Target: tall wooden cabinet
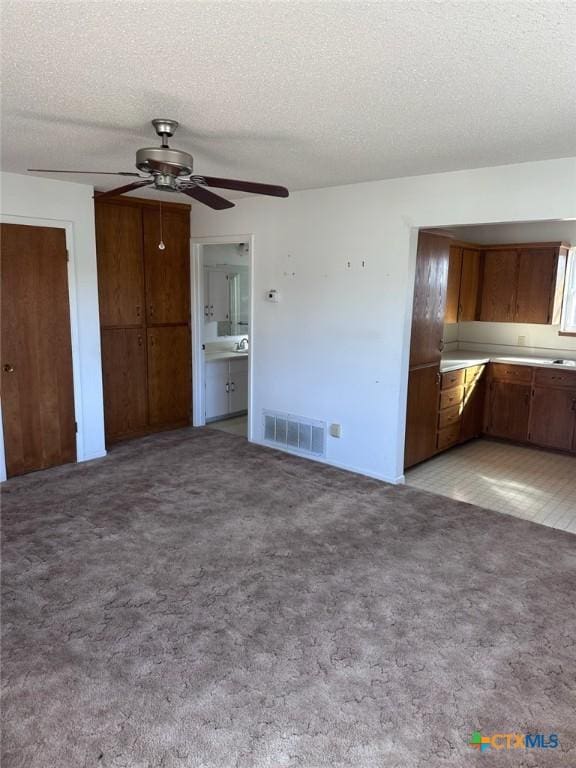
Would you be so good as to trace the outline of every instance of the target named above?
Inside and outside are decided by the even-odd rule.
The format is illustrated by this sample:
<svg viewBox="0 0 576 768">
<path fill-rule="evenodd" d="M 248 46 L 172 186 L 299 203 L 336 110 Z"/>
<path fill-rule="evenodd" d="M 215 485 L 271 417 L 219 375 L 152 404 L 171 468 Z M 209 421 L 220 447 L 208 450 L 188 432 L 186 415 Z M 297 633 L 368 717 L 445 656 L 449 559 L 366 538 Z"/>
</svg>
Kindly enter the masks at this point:
<svg viewBox="0 0 576 768">
<path fill-rule="evenodd" d="M 162 202 L 162 238 L 166 249 L 160 250 L 160 210 L 158 202 L 131 198 L 119 198 L 95 203 L 97 255 L 106 439 L 109 443 L 159 430 L 190 424 L 191 402 L 190 282 L 189 264 L 190 206 Z"/>
<path fill-rule="evenodd" d="M 436 450 L 437 413 L 440 384 L 439 366 L 443 345 L 442 341 L 448 279 L 449 257 L 449 240 L 442 236 L 420 231 L 418 244 L 411 338 L 405 449 L 405 467 L 411 466 L 432 456 Z"/>
</svg>

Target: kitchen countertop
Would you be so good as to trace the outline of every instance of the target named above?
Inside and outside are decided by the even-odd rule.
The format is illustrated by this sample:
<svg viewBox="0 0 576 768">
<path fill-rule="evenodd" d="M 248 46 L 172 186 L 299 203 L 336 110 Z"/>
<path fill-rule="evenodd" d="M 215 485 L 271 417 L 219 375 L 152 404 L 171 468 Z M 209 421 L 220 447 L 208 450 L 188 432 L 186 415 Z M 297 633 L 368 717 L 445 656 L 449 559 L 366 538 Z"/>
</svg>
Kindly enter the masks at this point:
<svg viewBox="0 0 576 768">
<path fill-rule="evenodd" d="M 576 371 L 576 362 L 573 359 L 574 365 L 555 365 L 551 362 L 555 359 L 571 359 L 563 357 L 560 352 L 557 357 L 542 357 L 531 355 L 503 355 L 498 353 L 464 350 L 448 351 L 442 355 L 440 366 L 440 372 L 446 372 L 456 370 L 462 368 L 491 362 L 544 367 L 555 369 L 570 370 Z"/>
<path fill-rule="evenodd" d="M 236 352 L 232 350 L 222 350 L 224 351 L 206 352 L 205 355 L 205 362 L 218 361 L 224 360 L 239 359 L 247 359 L 248 355 L 248 351 Z"/>
</svg>

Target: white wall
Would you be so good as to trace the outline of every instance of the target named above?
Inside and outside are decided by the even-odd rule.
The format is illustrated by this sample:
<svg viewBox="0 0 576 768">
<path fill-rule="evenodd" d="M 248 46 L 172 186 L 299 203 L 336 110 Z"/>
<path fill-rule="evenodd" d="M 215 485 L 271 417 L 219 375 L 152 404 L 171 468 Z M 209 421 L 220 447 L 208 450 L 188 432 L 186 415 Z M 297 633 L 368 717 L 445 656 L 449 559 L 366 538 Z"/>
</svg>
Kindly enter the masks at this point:
<svg viewBox="0 0 576 768">
<path fill-rule="evenodd" d="M 256 442 L 262 440 L 261 409 L 271 409 L 343 424 L 342 439 L 329 438 L 327 460 L 331 463 L 396 482 L 403 477 L 404 432 L 411 310 L 418 227 L 461 226 L 466 224 L 576 218 L 576 158 L 382 181 L 293 193 L 289 199 L 241 198 L 232 210 L 215 212 L 201 205 L 192 205 L 192 236 L 228 236 L 249 232 L 255 234 L 254 311 L 252 330 L 253 386 L 252 427 Z M 267 303 L 264 298 L 268 288 L 278 288 L 281 298 L 278 304 Z"/>
<path fill-rule="evenodd" d="M 62 222 L 68 223 L 71 234 L 69 275 L 73 281 L 71 294 L 76 307 L 71 317 L 73 341 L 77 351 L 74 361 L 75 401 L 78 430 L 78 461 L 86 460 L 105 455 L 98 299 L 94 223 L 93 190 L 90 186 L 6 173 L 0 177 L 1 195 L 0 214 L 4 220 L 17 221 L 16 217 L 24 223 L 33 223 L 29 220 L 42 220 L 37 225 L 62 226 Z"/>
<path fill-rule="evenodd" d="M 559 326 L 554 326 L 535 324 L 472 322 L 458 323 L 458 349 L 485 349 L 492 352 L 531 354 L 546 356 L 550 355 L 555 356 L 572 358 L 576 357 L 576 337 L 558 336 Z M 519 337 L 524 337 L 524 345 L 519 345 Z"/>
</svg>

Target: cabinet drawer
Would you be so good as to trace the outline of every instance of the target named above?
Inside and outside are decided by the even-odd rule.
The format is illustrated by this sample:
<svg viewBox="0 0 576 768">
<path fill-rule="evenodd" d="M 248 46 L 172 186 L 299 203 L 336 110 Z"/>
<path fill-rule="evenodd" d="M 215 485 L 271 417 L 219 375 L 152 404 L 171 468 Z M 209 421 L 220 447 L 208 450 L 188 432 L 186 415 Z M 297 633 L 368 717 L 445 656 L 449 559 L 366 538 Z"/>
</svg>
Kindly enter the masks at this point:
<svg viewBox="0 0 576 768">
<path fill-rule="evenodd" d="M 455 444 L 459 441 L 460 431 L 460 424 L 456 423 L 439 430 L 437 437 L 437 446 L 438 450 L 443 450 Z"/>
<path fill-rule="evenodd" d="M 450 389 L 460 386 L 464 385 L 464 369 L 460 369 L 448 372 L 442 374 L 441 379 L 441 390 Z"/>
<path fill-rule="evenodd" d="M 438 424 L 440 430 L 452 424 L 459 423 L 461 418 L 461 405 L 456 405 L 439 412 L 439 419 Z"/>
<path fill-rule="evenodd" d="M 535 378 L 534 382 L 536 386 L 551 387 L 564 387 L 576 389 L 576 371 L 559 370 L 555 370 L 543 368 L 535 368 Z"/>
<path fill-rule="evenodd" d="M 464 387 L 462 386 L 451 389 L 441 391 L 440 398 L 440 410 L 444 410 L 453 406 L 459 405 L 463 402 L 464 392 Z"/>
<path fill-rule="evenodd" d="M 503 381 L 523 383 L 531 383 L 533 370 L 531 367 L 520 365 L 510 365 L 499 363 L 492 363 L 490 370 L 492 379 Z"/>
<path fill-rule="evenodd" d="M 478 379 L 483 374 L 485 366 L 483 365 L 479 365 L 477 366 L 473 366 L 465 369 L 465 384 L 471 383 Z"/>
</svg>

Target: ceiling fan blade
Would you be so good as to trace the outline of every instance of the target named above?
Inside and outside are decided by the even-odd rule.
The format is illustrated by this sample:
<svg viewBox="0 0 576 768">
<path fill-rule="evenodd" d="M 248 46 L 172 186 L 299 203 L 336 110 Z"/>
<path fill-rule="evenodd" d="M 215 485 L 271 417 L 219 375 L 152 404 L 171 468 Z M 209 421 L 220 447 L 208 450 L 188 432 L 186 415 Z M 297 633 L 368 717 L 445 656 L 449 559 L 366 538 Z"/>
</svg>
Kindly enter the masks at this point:
<svg viewBox="0 0 576 768">
<path fill-rule="evenodd" d="M 205 183 L 208 187 L 213 187 L 259 194 L 280 197 L 289 197 L 289 192 L 285 187 L 281 186 L 258 183 L 247 181 L 230 179 L 207 176 L 197 176 L 199 183 Z"/>
<path fill-rule="evenodd" d="M 100 200 L 104 198 L 117 196 L 149 185 L 153 183 L 153 179 L 145 179 L 143 180 L 136 181 L 127 185 L 102 192 L 95 192 L 94 197 L 95 199 Z"/>
<path fill-rule="evenodd" d="M 140 174 L 133 172 L 112 172 L 90 171 L 51 169 L 30 169 L 29 167 L 28 172 L 59 173 L 81 174 L 94 175 L 115 175 L 132 177 L 143 178 Z"/>
<path fill-rule="evenodd" d="M 221 210 L 234 207 L 234 203 L 200 186 L 195 186 L 178 190 L 216 210 Z"/>
</svg>

